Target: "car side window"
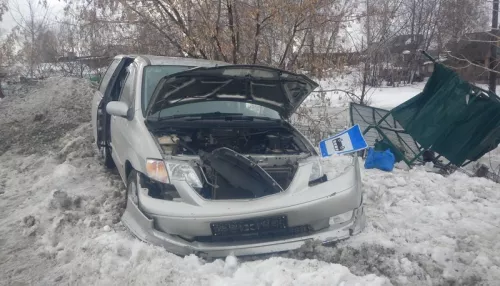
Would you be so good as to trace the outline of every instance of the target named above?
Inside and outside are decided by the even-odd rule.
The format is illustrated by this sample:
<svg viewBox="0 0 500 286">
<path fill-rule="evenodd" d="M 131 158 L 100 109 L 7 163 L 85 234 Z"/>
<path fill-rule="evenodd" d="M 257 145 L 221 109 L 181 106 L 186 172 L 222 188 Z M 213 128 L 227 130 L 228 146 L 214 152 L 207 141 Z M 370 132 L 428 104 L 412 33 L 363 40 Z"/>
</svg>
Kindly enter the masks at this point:
<svg viewBox="0 0 500 286">
<path fill-rule="evenodd" d="M 125 102 L 131 108 L 134 104 L 134 81 L 136 70 L 134 66 L 130 65 L 127 69 L 127 74 L 124 80 L 124 85 L 121 91 L 120 98 L 119 96 L 119 101 Z"/>
<path fill-rule="evenodd" d="M 121 60 L 119 59 L 114 59 L 108 68 L 100 83 L 99 90 L 102 94 L 104 94 L 108 85 L 109 82 L 115 70 L 119 64 Z"/>
</svg>

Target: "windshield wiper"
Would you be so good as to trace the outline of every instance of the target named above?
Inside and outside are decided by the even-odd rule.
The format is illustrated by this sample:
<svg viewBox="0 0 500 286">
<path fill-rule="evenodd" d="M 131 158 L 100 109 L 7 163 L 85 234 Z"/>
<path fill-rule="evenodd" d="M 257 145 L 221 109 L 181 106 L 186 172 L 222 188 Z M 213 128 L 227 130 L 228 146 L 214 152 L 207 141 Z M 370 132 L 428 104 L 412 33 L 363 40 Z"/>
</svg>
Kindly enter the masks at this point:
<svg viewBox="0 0 500 286">
<path fill-rule="evenodd" d="M 267 117 L 261 116 L 253 116 L 238 114 L 234 114 L 236 115 L 215 116 L 203 116 L 196 118 L 189 118 L 185 120 L 190 121 L 196 121 L 209 119 L 212 120 L 223 120 L 227 121 L 240 120 L 252 121 L 257 120 L 276 121 L 280 121 L 281 119 Z"/>
<path fill-rule="evenodd" d="M 154 121 L 162 121 L 167 120 L 184 118 L 195 119 L 220 118 L 224 118 L 228 116 L 240 116 L 244 114 L 240 113 L 226 113 L 216 112 L 213 112 L 209 113 L 200 113 L 184 114 L 180 114 L 168 116 L 160 117 L 159 118 L 155 116 L 150 118 Z"/>
<path fill-rule="evenodd" d="M 244 115 L 241 113 L 230 113 L 213 112 L 209 113 L 184 114 L 182 114 L 167 116 L 158 118 L 156 117 L 149 118 L 153 121 L 165 121 L 179 119 L 184 119 L 187 121 L 212 120 L 224 120 L 228 121 L 237 120 L 245 120 L 249 121 L 258 120 L 275 121 L 279 121 L 282 119 L 259 116 L 254 116 Z"/>
</svg>

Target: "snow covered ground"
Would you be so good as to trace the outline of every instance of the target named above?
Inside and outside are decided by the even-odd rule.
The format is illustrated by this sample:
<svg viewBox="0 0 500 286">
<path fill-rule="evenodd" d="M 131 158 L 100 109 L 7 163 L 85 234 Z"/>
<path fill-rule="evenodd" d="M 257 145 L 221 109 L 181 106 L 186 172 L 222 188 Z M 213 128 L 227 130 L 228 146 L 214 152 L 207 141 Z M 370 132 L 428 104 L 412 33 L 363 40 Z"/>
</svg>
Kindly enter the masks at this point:
<svg viewBox="0 0 500 286">
<path fill-rule="evenodd" d="M 89 123 L 91 90 L 83 80 L 55 78 L 17 89 L 0 103 L 0 285 L 294 285 L 496 285 L 500 278 L 500 186 L 486 179 L 472 178 L 457 172 L 448 177 L 426 172 L 423 166 L 412 170 L 396 169 L 391 173 L 374 170 L 362 170 L 368 227 L 362 234 L 328 247 L 311 242 L 298 250 L 287 253 L 239 259 L 228 257 L 224 260 L 205 261 L 195 256 L 177 257 L 160 248 L 143 243 L 131 236 L 119 221 L 124 187 L 117 174 L 105 170 L 93 147 Z"/>
<path fill-rule="evenodd" d="M 402 85 L 396 88 L 387 86 L 375 87 L 367 87 L 366 96 L 366 101 L 369 105 L 386 109 L 391 109 L 421 92 L 425 86 L 425 82 L 417 82 L 410 85 Z M 355 71 L 351 71 L 346 74 L 336 75 L 335 77 L 323 79 L 317 82 L 321 85 L 316 90 L 318 91 L 325 90 L 326 96 L 331 99 L 331 106 L 342 107 L 348 107 L 349 98 L 347 97 L 345 92 L 340 91 L 340 90 L 352 92 L 356 94 L 361 94 L 361 89 L 360 84 L 361 80 L 360 75 Z"/>
</svg>

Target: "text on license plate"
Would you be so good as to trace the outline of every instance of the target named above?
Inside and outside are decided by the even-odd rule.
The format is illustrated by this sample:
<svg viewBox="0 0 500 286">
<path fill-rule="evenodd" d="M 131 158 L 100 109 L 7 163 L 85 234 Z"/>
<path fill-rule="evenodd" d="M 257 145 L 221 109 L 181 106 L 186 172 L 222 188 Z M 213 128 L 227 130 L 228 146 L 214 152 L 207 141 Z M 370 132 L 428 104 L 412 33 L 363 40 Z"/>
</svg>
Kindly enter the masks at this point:
<svg viewBox="0 0 500 286">
<path fill-rule="evenodd" d="M 211 223 L 211 228 L 213 236 L 223 236 L 240 235 L 256 233 L 263 233 L 270 232 L 287 229 L 288 227 L 287 217 L 282 215 L 282 216 L 265 217 L 259 218 L 249 219 L 234 221 L 221 222 L 215 223 Z"/>
</svg>

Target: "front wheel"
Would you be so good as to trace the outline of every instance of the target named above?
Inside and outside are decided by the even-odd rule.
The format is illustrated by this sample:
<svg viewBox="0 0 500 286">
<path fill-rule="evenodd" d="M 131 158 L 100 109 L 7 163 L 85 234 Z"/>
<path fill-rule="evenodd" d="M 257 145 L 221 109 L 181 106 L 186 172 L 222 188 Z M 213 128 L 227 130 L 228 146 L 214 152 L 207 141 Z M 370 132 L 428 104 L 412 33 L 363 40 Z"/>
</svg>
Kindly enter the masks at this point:
<svg viewBox="0 0 500 286">
<path fill-rule="evenodd" d="M 129 203 L 129 198 L 134 204 L 138 205 L 138 194 L 137 196 L 138 188 L 138 173 L 134 170 L 132 170 L 128 176 L 127 179 L 127 183 L 125 193 L 122 197 L 121 195 L 118 205 L 118 213 L 117 222 L 122 219 L 123 216 Z"/>
<path fill-rule="evenodd" d="M 111 169 L 113 169 L 115 166 L 113 159 L 111 155 L 111 148 L 107 146 L 104 146 L 100 147 L 100 152 L 105 164 L 106 168 Z"/>
<path fill-rule="evenodd" d="M 127 187 L 126 202 L 128 203 L 130 199 L 134 204 L 138 205 L 138 192 L 139 188 L 138 175 L 137 171 L 136 171 L 132 169 L 127 179 Z"/>
</svg>

